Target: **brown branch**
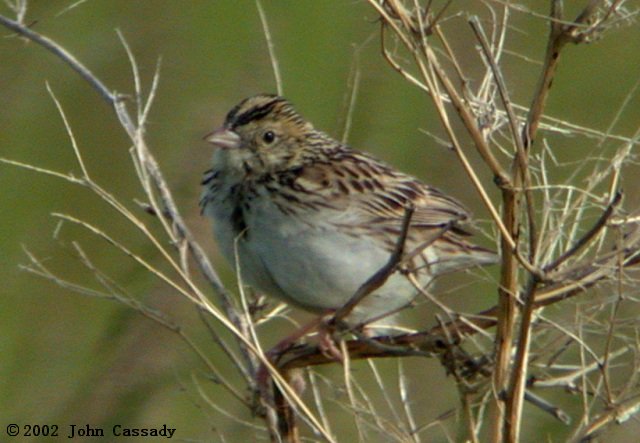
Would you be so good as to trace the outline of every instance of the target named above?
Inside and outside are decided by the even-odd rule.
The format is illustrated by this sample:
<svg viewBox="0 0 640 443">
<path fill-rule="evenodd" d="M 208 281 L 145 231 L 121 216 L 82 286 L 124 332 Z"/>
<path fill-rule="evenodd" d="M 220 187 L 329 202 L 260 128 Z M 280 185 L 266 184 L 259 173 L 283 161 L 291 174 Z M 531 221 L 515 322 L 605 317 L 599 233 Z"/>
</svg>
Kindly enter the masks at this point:
<svg viewBox="0 0 640 443">
<path fill-rule="evenodd" d="M 529 148 L 534 140 L 558 64 L 560 52 L 566 43 L 572 39 L 578 26 L 590 20 L 600 2 L 592 0 L 576 19 L 573 25 L 566 27 L 558 22 L 562 17 L 562 5 L 560 1 L 554 0 L 552 4 L 551 17 L 551 28 L 544 64 L 525 127 L 522 132 L 522 137 L 516 137 L 517 155 L 524 187 L 529 222 L 530 262 L 534 262 L 537 243 L 534 220 L 534 215 L 530 191 L 530 181 L 525 149 Z M 517 352 L 512 372 L 512 379 L 505 400 L 505 408 L 498 407 L 494 412 L 498 415 L 492 418 L 494 442 L 506 441 L 516 442 L 519 438 L 526 371 L 526 363 L 531 332 L 531 320 L 534 310 L 534 295 L 538 281 L 536 276 L 532 275 L 525 295 Z M 503 372 L 502 363 L 508 368 L 509 363 L 503 353 L 511 352 L 510 343 L 500 341 L 500 326 L 498 336 L 499 347 L 497 356 L 498 364 L 496 381 L 506 381 L 500 376 Z M 517 200 L 511 196 L 505 196 L 505 213 L 511 212 L 508 206 L 512 204 L 517 207 Z M 499 392 L 504 388 L 504 384 L 497 383 L 495 387 Z M 508 313 L 507 301 L 503 313 Z M 503 272 L 510 269 L 503 265 Z M 499 81 L 500 77 L 496 75 L 496 80 Z M 517 175 L 514 179 L 519 182 Z M 517 229 L 517 217 L 515 220 Z"/>
<path fill-rule="evenodd" d="M 509 373 L 511 361 L 511 355 L 514 339 L 514 326 L 516 318 L 516 300 L 518 289 L 518 264 L 515 250 L 506 240 L 506 236 L 501 236 L 501 270 L 500 285 L 498 290 L 497 321 L 497 327 L 495 341 L 495 357 L 496 365 L 493 375 L 493 390 L 498 394 L 491 405 L 492 406 L 490 420 L 492 427 L 492 442 L 499 443 L 503 438 L 504 408 L 502 404 L 504 401 L 501 393 L 506 392 L 508 388 Z M 503 188 L 502 196 L 503 200 L 503 222 L 513 239 L 517 238 L 518 222 L 518 198 L 514 190 Z"/>
<path fill-rule="evenodd" d="M 620 5 L 620 1 L 613 2 L 604 17 L 585 31 L 581 32 L 582 28 L 593 19 L 599 6 L 604 4 L 604 0 L 593 0 L 585 7 L 571 24 L 565 26 L 563 19 L 562 2 L 558 0 L 553 0 L 551 4 L 550 21 L 550 32 L 543 65 L 527 118 L 527 122 L 523 130 L 522 138 L 525 142 L 525 147 L 530 147 L 535 138 L 558 65 L 561 50 L 568 42 L 579 43 L 586 41 L 585 36 L 600 29 L 601 25 Z"/>
<path fill-rule="evenodd" d="M 411 356 L 431 356 L 440 352 L 450 344 L 458 344 L 481 331 L 490 329 L 498 324 L 497 318 L 500 311 L 499 304 L 473 315 L 461 315 L 456 319 L 435 326 L 426 331 L 414 333 L 370 338 L 366 340 L 358 339 L 345 341 L 350 360 L 377 358 Z M 569 270 L 559 277 L 558 282 L 542 286 L 536 291 L 533 308 L 535 310 L 558 303 L 581 294 L 617 273 L 618 256 L 622 254 L 622 264 L 626 268 L 640 264 L 640 227 L 625 238 L 626 244 L 622 250 L 617 249 L 576 269 Z M 295 368 L 322 365 L 336 362 L 331 356 L 324 355 L 321 349 L 315 345 L 304 344 L 291 347 L 281 354 L 278 367 L 283 372 Z"/>
<path fill-rule="evenodd" d="M 519 168 L 519 173 L 522 178 L 526 205 L 528 222 L 529 252 L 529 262 L 534 264 L 536 255 L 537 240 L 538 236 L 535 219 L 535 211 L 530 170 L 529 165 L 528 152 L 520 134 L 518 119 L 513 108 L 509 93 L 501 71 L 490 48 L 478 18 L 474 16 L 468 21 L 482 49 L 484 57 L 490 68 L 508 120 L 512 136 L 515 146 L 515 161 Z"/>
<path fill-rule="evenodd" d="M 487 377 L 492 373 L 486 368 L 477 368 L 476 362 L 460 350 L 459 346 L 466 338 L 499 324 L 500 306 L 497 305 L 472 316 L 461 316 L 446 323 L 441 323 L 424 332 L 350 340 L 344 343 L 344 348 L 352 361 L 362 359 L 416 356 L 428 357 L 439 356 L 448 372 L 457 376 L 458 368 L 469 367 Z M 624 237 L 625 243 L 622 248 L 618 248 L 587 264 L 565 271 L 555 283 L 539 282 L 533 279 L 527 295 L 528 299 L 533 300 L 529 305 L 531 313 L 540 308 L 563 301 L 583 293 L 601 282 L 606 281 L 619 272 L 618 264 L 626 268 L 640 263 L 640 227 L 634 226 L 634 230 Z M 286 374 L 295 369 L 335 363 L 332 357 L 325 354 L 319 346 L 305 344 L 291 347 L 281 354 L 278 365 L 279 372 Z M 524 383 L 526 372 L 522 369 L 526 366 L 528 345 L 519 344 L 514 370 L 522 371 L 522 378 L 507 378 L 509 390 L 504 393 L 522 390 L 522 398 L 532 402 L 566 423 L 567 417 L 563 411 L 551 405 L 540 406 L 540 399 L 532 398 L 519 383 Z M 520 340 L 529 341 L 531 332 L 531 323 L 521 325 Z M 283 418 L 293 421 L 293 416 L 286 410 L 282 410 Z M 616 417 L 602 417 L 602 421 L 608 423 Z M 504 438 L 513 434 L 507 426 L 508 434 L 504 434 Z M 532 319 L 530 313 L 522 317 Z"/>
<path fill-rule="evenodd" d="M 515 442 L 519 441 L 519 437 L 522 418 L 522 410 L 525 393 L 530 346 L 533 333 L 532 326 L 533 314 L 535 310 L 535 296 L 539 282 L 535 276 L 530 276 L 529 282 L 522 298 L 524 302 L 524 306 L 521 311 L 521 317 L 515 358 L 512 365 L 508 389 L 505 394 L 505 402 L 506 406 L 505 413 L 505 423 L 507 428 L 503 437 L 511 441 Z"/>
<path fill-rule="evenodd" d="M 519 428 L 522 404 L 524 398 L 526 374 L 526 365 L 531 333 L 530 327 L 533 310 L 533 299 L 537 285 L 537 277 L 531 276 L 529 286 L 524 295 L 525 306 L 523 310 L 515 365 L 511 368 L 511 351 L 514 341 L 513 327 L 516 315 L 514 299 L 516 295 L 517 282 L 516 253 L 507 252 L 503 246 L 503 271 L 499 305 L 501 309 L 496 338 L 496 357 L 497 365 L 494 380 L 494 387 L 498 393 L 505 392 L 504 396 L 498 395 L 494 403 L 493 435 L 496 442 L 507 438 L 511 441 L 518 441 Z M 515 146 L 514 171 L 514 185 L 523 184 L 528 223 L 529 245 L 529 262 L 534 263 L 536 254 L 537 234 L 533 196 L 531 189 L 531 179 L 528 161 L 528 153 L 519 134 L 518 121 L 512 106 L 504 79 L 477 18 L 473 17 L 468 21 L 480 44 L 485 59 L 490 68 L 508 120 Z M 518 212 L 520 193 L 514 189 L 503 191 L 504 215 L 505 227 L 511 230 L 511 237 L 516 238 L 519 221 Z M 507 432 L 498 428 L 503 423 L 511 424 Z M 506 408 L 502 408 L 498 403 L 502 401 L 506 402 Z M 512 435 L 507 437 L 509 431 Z"/>
<path fill-rule="evenodd" d="M 295 417 L 295 411 L 280 390 L 274 384 L 274 400 L 277 419 L 277 434 L 274 434 L 276 430 L 270 428 L 271 438 L 272 442 L 300 443 L 299 429 Z"/>
<path fill-rule="evenodd" d="M 559 61 L 560 51 L 567 41 L 563 36 L 563 28 L 561 23 L 562 15 L 562 6 L 560 1 L 553 0 L 551 9 L 550 34 L 548 40 L 544 62 L 527 118 L 527 122 L 524 127 L 522 137 L 527 147 L 531 146 L 537 132 L 557 67 Z"/>
<path fill-rule="evenodd" d="M 591 442 L 604 427 L 612 423 L 623 423 L 633 416 L 637 415 L 640 410 L 640 400 L 633 398 L 622 402 L 601 414 L 583 428 L 579 434 L 570 441 L 573 443 L 586 443 Z"/>
</svg>

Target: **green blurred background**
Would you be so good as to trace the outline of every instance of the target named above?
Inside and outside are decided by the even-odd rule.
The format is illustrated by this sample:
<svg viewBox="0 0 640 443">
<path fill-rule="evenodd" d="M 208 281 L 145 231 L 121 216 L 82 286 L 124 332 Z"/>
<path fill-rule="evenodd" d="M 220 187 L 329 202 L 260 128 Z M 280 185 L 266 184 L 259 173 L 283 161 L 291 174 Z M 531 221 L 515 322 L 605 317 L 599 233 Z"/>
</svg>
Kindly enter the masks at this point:
<svg viewBox="0 0 640 443">
<path fill-rule="evenodd" d="M 40 258 L 49 269 L 76 282 L 97 286 L 73 255 L 70 241 L 77 240 L 98 266 L 136 298 L 172 316 L 215 358 L 217 351 L 190 305 L 104 242 L 66 223 L 54 238 L 58 222 L 49 214 L 60 211 L 92 222 L 156 265 L 163 266 L 157 253 L 120 218 L 88 192 L 56 179 L 0 164 L 0 441 L 5 441 L 5 424 L 70 424 L 160 426 L 165 423 L 178 429 L 177 437 L 189 441 L 219 441 L 219 432 L 232 442 L 253 434 L 240 424 L 225 418 L 204 402 L 191 377 L 206 374 L 200 362 L 174 335 L 118 303 L 77 295 L 19 270 L 19 265 L 28 262 L 23 246 Z M 130 66 L 115 29 L 122 31 L 139 63 L 145 87 L 150 85 L 158 57 L 162 57 L 160 85 L 147 128 L 149 141 L 190 227 L 214 259 L 229 286 L 235 287 L 227 266 L 218 259 L 207 221 L 198 216 L 199 176 L 207 166 L 212 151 L 200 138 L 223 120 L 226 111 L 243 97 L 259 92 L 275 92 L 275 82 L 260 19 L 254 1 L 89 0 L 67 10 L 72 1 L 32 0 L 26 20 L 34 29 L 64 45 L 111 88 L 125 94 L 133 93 Z M 339 137 L 343 131 L 354 65 L 361 79 L 349 141 L 461 199 L 480 218 L 489 218 L 452 153 L 436 144 L 419 129 L 443 135 L 427 98 L 390 69 L 380 55 L 376 15 L 364 1 L 264 1 L 284 84 L 284 94 L 318 127 Z M 47 81 L 63 106 L 94 179 L 134 209 L 133 199 L 143 199 L 130 163 L 129 143 L 110 109 L 84 81 L 49 53 L 2 28 L 0 42 L 0 156 L 59 171 L 79 173 L 64 126 L 46 89 Z M 567 121 L 605 131 L 640 75 L 640 28 L 636 25 L 613 30 L 592 45 L 567 48 L 549 104 L 549 114 Z M 532 14 L 513 14 L 505 64 L 506 80 L 516 103 L 528 104 L 545 45 L 546 23 Z M 417 390 L 431 380 L 432 398 L 441 398 L 443 403 L 425 400 L 419 407 L 429 419 L 455 405 L 456 389 L 435 360 L 414 368 Z M 478 59 L 468 30 L 460 19 L 460 33 L 448 35 L 473 72 L 478 72 Z M 640 122 L 639 100 L 635 96 L 612 131 L 629 137 Z M 580 159 L 584 154 L 584 138 L 556 137 L 554 141 L 562 159 Z M 493 294 L 487 290 L 485 297 L 469 297 L 464 301 L 466 311 L 491 305 Z M 626 441 L 640 429 L 636 422 L 614 432 L 610 441 Z M 625 182 L 629 200 L 636 203 L 637 180 Z M 534 1 L 526 4 L 543 15 L 548 10 L 546 1 Z M 533 411 L 551 435 L 560 427 Z M 10 10 L 3 4 L 0 11 L 10 17 Z M 208 386 L 209 392 L 219 396 L 215 386 Z M 229 402 L 231 413 L 240 407 Z"/>
</svg>

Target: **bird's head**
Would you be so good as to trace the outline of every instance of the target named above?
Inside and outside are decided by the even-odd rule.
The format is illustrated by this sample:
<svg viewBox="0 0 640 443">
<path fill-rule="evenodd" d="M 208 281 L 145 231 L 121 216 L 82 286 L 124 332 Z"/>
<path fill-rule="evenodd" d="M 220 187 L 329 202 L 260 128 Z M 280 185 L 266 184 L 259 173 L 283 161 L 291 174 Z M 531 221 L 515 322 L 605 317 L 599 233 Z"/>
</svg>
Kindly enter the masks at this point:
<svg viewBox="0 0 640 443">
<path fill-rule="evenodd" d="M 217 147 L 213 162 L 225 162 L 226 166 L 245 175 L 253 174 L 258 175 L 283 169 L 289 169 L 302 159 L 304 150 L 308 148 L 307 138 L 314 132 L 313 126 L 301 117 L 289 102 L 280 96 L 268 94 L 260 94 L 243 100 L 228 113 L 222 127 L 205 136 L 205 140 Z"/>
</svg>

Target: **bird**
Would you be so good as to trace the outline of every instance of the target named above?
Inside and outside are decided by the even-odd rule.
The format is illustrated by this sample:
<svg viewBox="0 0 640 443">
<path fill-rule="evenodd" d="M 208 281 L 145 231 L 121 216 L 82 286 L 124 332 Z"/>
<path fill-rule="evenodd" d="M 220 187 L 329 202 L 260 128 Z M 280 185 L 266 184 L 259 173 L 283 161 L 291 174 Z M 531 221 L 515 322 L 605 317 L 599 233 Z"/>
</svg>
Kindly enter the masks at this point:
<svg viewBox="0 0 640 443">
<path fill-rule="evenodd" d="M 344 320 L 349 325 L 375 324 L 412 303 L 419 293 L 441 274 L 495 263 L 499 257 L 494 252 L 471 242 L 469 230 L 463 226 L 472 220 L 469 211 L 457 200 L 363 151 L 357 150 L 317 129 L 299 113 L 287 99 L 275 94 L 258 94 L 244 99 L 229 111 L 222 126 L 203 137 L 214 148 L 211 166 L 202 176 L 201 213 L 213 220 L 213 233 L 222 254 L 232 265 L 237 264 L 242 283 L 260 292 L 311 312 L 322 314 L 340 309 L 368 279 L 388 263 L 401 235 L 405 235 L 401 265 L 378 287 L 356 304 Z"/>
</svg>

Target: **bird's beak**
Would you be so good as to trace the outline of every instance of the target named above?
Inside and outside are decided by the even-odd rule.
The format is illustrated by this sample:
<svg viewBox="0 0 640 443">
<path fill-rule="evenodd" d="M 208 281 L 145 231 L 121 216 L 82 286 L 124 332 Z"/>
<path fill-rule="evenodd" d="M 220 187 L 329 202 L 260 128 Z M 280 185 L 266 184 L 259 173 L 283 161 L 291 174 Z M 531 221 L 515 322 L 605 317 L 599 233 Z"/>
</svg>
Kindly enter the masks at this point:
<svg viewBox="0 0 640 443">
<path fill-rule="evenodd" d="M 204 140 L 210 143 L 219 148 L 226 149 L 234 149 L 240 147 L 241 140 L 239 135 L 235 132 L 231 130 L 224 127 L 222 127 L 208 134 L 204 138 Z"/>
</svg>

